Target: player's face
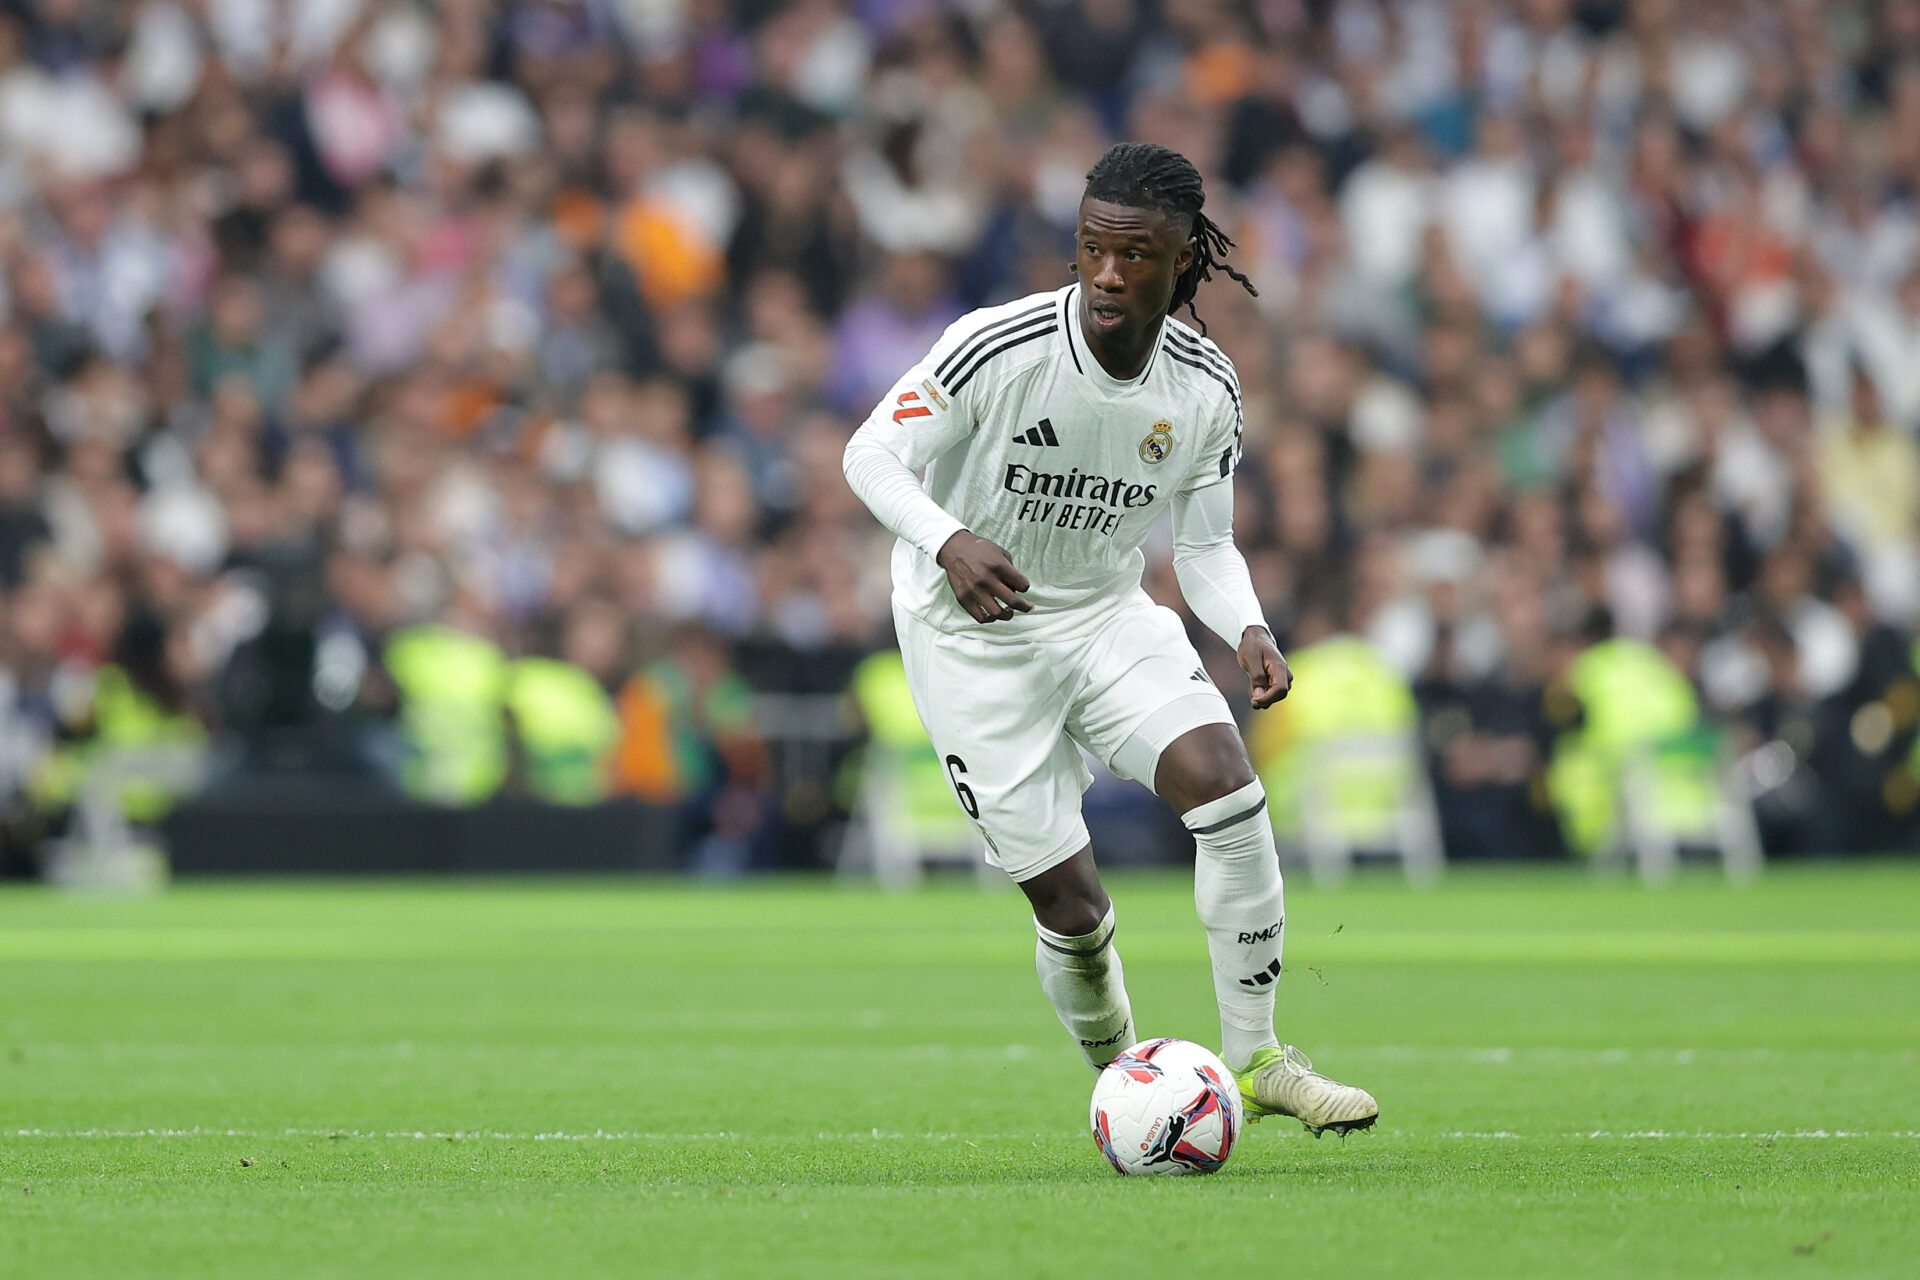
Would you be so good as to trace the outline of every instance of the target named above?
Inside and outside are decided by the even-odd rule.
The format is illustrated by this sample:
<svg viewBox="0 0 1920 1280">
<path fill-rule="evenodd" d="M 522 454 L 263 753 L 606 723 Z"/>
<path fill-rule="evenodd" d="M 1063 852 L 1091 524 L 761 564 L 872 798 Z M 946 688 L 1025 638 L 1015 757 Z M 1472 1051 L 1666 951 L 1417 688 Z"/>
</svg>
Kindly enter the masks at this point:
<svg viewBox="0 0 1920 1280">
<path fill-rule="evenodd" d="M 1089 335 L 1121 344 L 1151 335 L 1168 309 L 1177 278 L 1192 264 L 1195 251 L 1183 219 L 1165 213 L 1089 198 L 1080 207 L 1076 255 L 1077 274 L 1084 287 L 1082 299 Z"/>
</svg>

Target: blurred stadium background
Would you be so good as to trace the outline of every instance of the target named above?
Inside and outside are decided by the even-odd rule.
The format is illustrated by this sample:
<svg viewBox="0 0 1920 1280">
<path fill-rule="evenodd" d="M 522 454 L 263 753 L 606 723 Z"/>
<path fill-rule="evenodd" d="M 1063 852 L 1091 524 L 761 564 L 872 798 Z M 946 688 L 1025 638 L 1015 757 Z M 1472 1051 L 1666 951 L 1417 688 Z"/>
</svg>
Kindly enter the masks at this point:
<svg viewBox="0 0 1920 1280">
<path fill-rule="evenodd" d="M 1191 155 L 1261 297 L 1203 288 L 1199 310 L 1239 367 L 1249 409 L 1238 533 L 1301 693 L 1249 729 L 1290 844 L 1337 862 L 1349 845 L 1395 847 L 1410 857 L 1571 859 L 1711 843 L 1740 857 L 1920 849 L 1920 210 L 1920 4 L 1912 0 L 1246 0 L 442 0 L 4 0 L 0 34 L 0 865 L 12 876 L 141 878 L 143 831 L 161 830 L 179 871 L 674 867 L 713 875 L 874 864 L 952 844 L 950 802 L 888 663 L 887 544 L 840 477 L 840 447 L 883 389 L 964 309 L 1062 283 L 1084 171 L 1111 139 L 1154 138 Z M 1105 779 L 1088 802 L 1108 862 L 1177 859 L 1181 832 L 1146 796 Z M 1244 688 L 1223 646 L 1201 640 L 1223 689 Z M 1180 607 L 1163 546 L 1148 587 Z"/>
</svg>

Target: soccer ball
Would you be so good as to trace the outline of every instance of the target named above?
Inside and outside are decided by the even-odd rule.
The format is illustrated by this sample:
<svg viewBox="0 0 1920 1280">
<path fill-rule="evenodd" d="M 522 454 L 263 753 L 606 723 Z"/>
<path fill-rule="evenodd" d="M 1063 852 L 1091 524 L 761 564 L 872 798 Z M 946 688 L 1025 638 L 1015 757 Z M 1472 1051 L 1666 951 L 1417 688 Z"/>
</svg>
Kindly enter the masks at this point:
<svg viewBox="0 0 1920 1280">
<path fill-rule="evenodd" d="M 1175 1038 L 1156 1038 L 1131 1046 L 1101 1071 L 1091 1097 L 1091 1123 L 1094 1139 L 1111 1165 L 1122 1175 L 1203 1174 L 1218 1171 L 1228 1160 L 1244 1122 L 1244 1106 L 1235 1078 L 1218 1057 L 1199 1044 Z"/>
</svg>

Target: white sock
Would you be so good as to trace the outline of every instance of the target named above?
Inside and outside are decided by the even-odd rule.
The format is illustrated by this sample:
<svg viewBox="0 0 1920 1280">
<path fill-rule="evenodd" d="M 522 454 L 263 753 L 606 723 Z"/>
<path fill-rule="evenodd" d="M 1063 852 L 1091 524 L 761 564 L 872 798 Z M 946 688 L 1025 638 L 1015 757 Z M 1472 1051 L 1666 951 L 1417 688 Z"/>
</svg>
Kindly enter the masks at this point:
<svg viewBox="0 0 1920 1280">
<path fill-rule="evenodd" d="M 1094 932 L 1076 937 L 1057 934 L 1037 922 L 1036 966 L 1042 987 L 1063 1024 L 1094 1068 L 1102 1067 L 1135 1042 L 1131 1011 L 1118 952 L 1114 944 L 1115 918 L 1112 906 Z"/>
<path fill-rule="evenodd" d="M 1207 932 L 1223 1040 L 1222 1058 L 1233 1070 L 1244 1070 L 1255 1050 L 1279 1045 L 1274 1028 L 1275 986 L 1280 975 L 1284 933 L 1283 885 L 1262 786 L 1256 781 L 1229 795 L 1197 807 L 1181 815 L 1196 840 L 1195 898 L 1198 914 Z"/>
</svg>

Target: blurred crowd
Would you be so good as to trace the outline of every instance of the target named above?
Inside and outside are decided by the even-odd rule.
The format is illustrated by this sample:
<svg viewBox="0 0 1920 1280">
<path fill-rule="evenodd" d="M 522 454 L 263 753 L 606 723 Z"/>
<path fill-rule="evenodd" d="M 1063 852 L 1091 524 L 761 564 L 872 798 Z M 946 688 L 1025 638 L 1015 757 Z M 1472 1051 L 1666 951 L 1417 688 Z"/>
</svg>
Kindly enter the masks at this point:
<svg viewBox="0 0 1920 1280">
<path fill-rule="evenodd" d="M 755 697 L 829 706 L 862 655 L 888 643 L 886 537 L 843 485 L 841 445 L 889 383 L 965 309 L 1062 284 L 1085 170 L 1112 139 L 1155 138 L 1192 156 L 1261 296 L 1203 287 L 1197 308 L 1240 372 L 1248 411 L 1238 534 L 1283 645 L 1341 632 L 1364 637 L 1414 692 L 1453 855 L 1557 849 L 1541 778 L 1566 712 L 1568 664 L 1607 635 L 1656 645 L 1742 760 L 1774 851 L 1911 846 L 1920 796 L 1920 672 L 1920 0 L 0 0 L 0 798 L 16 863 L 57 824 L 90 744 L 213 737 L 226 778 L 353 772 L 451 803 L 516 792 L 571 802 L 627 794 L 685 808 L 689 847 L 716 866 L 803 865 L 827 855 L 806 837 L 845 805 L 835 752 L 785 752 Z M 1178 597 L 1162 553 L 1149 589 Z"/>
</svg>

